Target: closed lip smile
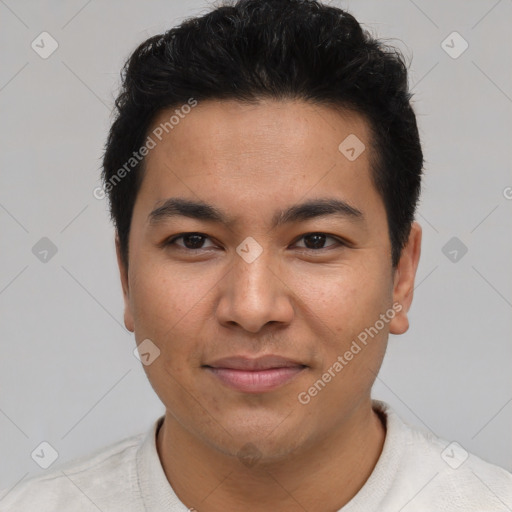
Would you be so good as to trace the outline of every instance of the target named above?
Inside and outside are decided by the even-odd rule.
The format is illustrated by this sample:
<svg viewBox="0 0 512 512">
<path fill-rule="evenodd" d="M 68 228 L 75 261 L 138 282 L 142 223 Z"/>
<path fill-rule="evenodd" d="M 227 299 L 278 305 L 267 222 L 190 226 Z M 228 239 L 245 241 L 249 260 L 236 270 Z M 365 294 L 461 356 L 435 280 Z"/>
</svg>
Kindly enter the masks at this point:
<svg viewBox="0 0 512 512">
<path fill-rule="evenodd" d="M 273 355 L 268 355 L 255 358 L 251 358 L 243 356 L 235 356 L 219 359 L 202 366 L 215 377 L 219 379 L 222 383 L 233 389 L 247 393 L 260 393 L 273 390 L 283 385 L 307 368 L 307 366 L 299 362 L 281 356 Z"/>
</svg>

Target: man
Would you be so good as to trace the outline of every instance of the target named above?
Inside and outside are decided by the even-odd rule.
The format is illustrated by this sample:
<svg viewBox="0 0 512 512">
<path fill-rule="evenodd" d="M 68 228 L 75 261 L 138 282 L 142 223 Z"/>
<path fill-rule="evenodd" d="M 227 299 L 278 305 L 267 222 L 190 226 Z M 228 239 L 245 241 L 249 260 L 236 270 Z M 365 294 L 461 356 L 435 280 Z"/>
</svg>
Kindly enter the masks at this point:
<svg viewBox="0 0 512 512">
<path fill-rule="evenodd" d="M 396 511 L 503 511 L 512 509 L 512 475 L 472 455 L 462 461 L 456 446 L 404 424 L 386 403 L 371 400 L 371 389 L 383 359 L 389 334 L 405 333 L 420 253 L 421 229 L 413 218 L 420 191 L 423 157 L 404 64 L 399 53 L 371 38 L 347 12 L 309 0 L 240 0 L 143 42 L 128 61 L 104 158 L 104 188 L 96 192 L 109 194 L 125 306 L 124 323 L 135 336 L 149 381 L 167 409 L 150 430 L 58 468 L 15 489 L 4 501 L 1 511 L 247 511 L 369 512 Z M 444 450 L 457 464 L 445 463 Z"/>
</svg>

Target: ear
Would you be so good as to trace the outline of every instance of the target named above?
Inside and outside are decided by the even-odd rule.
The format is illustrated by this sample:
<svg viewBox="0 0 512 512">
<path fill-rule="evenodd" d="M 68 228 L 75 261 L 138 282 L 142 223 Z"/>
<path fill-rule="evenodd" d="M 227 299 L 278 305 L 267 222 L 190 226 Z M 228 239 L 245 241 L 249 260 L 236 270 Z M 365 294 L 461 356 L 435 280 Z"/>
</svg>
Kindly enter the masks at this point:
<svg viewBox="0 0 512 512">
<path fill-rule="evenodd" d="M 411 305 L 413 297 L 415 277 L 420 257 L 421 250 L 422 228 L 417 222 L 413 222 L 407 244 L 403 249 L 401 255 L 397 268 L 394 275 L 393 296 L 393 304 L 398 303 L 403 307 L 390 322 L 390 333 L 395 334 L 403 334 L 409 329 L 409 323 L 407 315 Z"/>
<path fill-rule="evenodd" d="M 118 235 L 116 234 L 115 241 L 117 260 L 119 269 L 122 288 L 124 301 L 124 322 L 126 327 L 130 332 L 134 332 L 134 324 L 130 301 L 129 296 L 129 288 L 128 271 L 122 257 L 121 247 Z"/>
</svg>

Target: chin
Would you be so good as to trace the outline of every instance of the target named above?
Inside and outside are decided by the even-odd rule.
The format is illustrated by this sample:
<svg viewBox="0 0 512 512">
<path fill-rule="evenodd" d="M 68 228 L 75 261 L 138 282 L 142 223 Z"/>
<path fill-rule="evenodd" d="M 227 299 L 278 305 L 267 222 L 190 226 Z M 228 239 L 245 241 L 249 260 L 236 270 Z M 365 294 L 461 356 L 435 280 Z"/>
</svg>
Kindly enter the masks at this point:
<svg viewBox="0 0 512 512">
<path fill-rule="evenodd" d="M 222 425 L 230 425 L 226 429 L 229 433 L 224 432 L 222 439 L 216 439 L 213 443 L 218 450 L 228 455 L 244 459 L 256 458 L 270 462 L 283 458 L 295 450 L 306 441 L 304 422 L 294 420 L 293 424 L 283 419 L 290 420 L 291 416 L 281 415 L 257 415 L 253 413 L 248 418 L 246 414 L 241 422 L 240 416 L 224 421 Z"/>
<path fill-rule="evenodd" d="M 284 459 L 288 459 L 290 454 L 296 450 L 298 446 L 298 442 L 295 438 L 292 442 L 289 436 L 280 436 L 276 439 L 272 439 L 268 437 L 262 436 L 241 435 L 230 438 L 229 443 L 220 445 L 216 443 L 215 448 L 226 455 L 237 458 L 246 466 L 250 468 L 256 465 L 269 464 L 279 462 Z"/>
</svg>

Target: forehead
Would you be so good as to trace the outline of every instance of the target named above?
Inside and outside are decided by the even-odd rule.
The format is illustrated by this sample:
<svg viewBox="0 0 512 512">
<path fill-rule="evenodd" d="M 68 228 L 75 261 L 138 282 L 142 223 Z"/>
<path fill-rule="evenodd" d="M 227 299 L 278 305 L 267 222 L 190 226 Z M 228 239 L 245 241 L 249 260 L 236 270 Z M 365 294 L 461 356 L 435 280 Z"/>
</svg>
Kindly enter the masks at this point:
<svg viewBox="0 0 512 512">
<path fill-rule="evenodd" d="M 368 125 L 360 114 L 344 109 L 297 100 L 262 100 L 257 104 L 246 104 L 232 100 L 225 101 L 209 100 L 201 102 L 186 114 L 174 115 L 180 108 L 162 110 L 153 121 L 150 132 L 157 132 L 159 145 L 148 156 L 148 160 L 165 152 L 166 147 L 171 149 L 177 158 L 185 150 L 189 159 L 204 154 L 205 150 L 209 150 L 217 156 L 236 157 L 240 159 L 257 157 L 262 158 L 267 154 L 285 159 L 297 154 L 318 156 L 319 152 L 337 150 L 340 142 L 350 135 L 356 135 L 360 141 L 370 142 Z"/>
<path fill-rule="evenodd" d="M 361 204 L 367 202 L 369 193 L 377 199 L 370 176 L 370 164 L 371 144 L 369 127 L 363 117 L 355 113 L 295 100 L 282 101 L 264 100 L 254 106 L 234 101 L 202 101 L 186 114 L 176 115 L 176 107 L 159 113 L 148 132 L 155 142 L 155 146 L 146 157 L 145 171 L 140 194 L 155 206 L 169 197 L 178 195 L 224 205 L 224 210 L 236 204 L 240 208 L 255 212 L 255 208 L 266 207 L 276 202 L 289 203 L 312 196 L 343 196 Z M 347 139 L 359 154 L 356 159 L 348 158 L 344 152 Z M 168 122 L 173 115 L 173 123 Z"/>
</svg>

